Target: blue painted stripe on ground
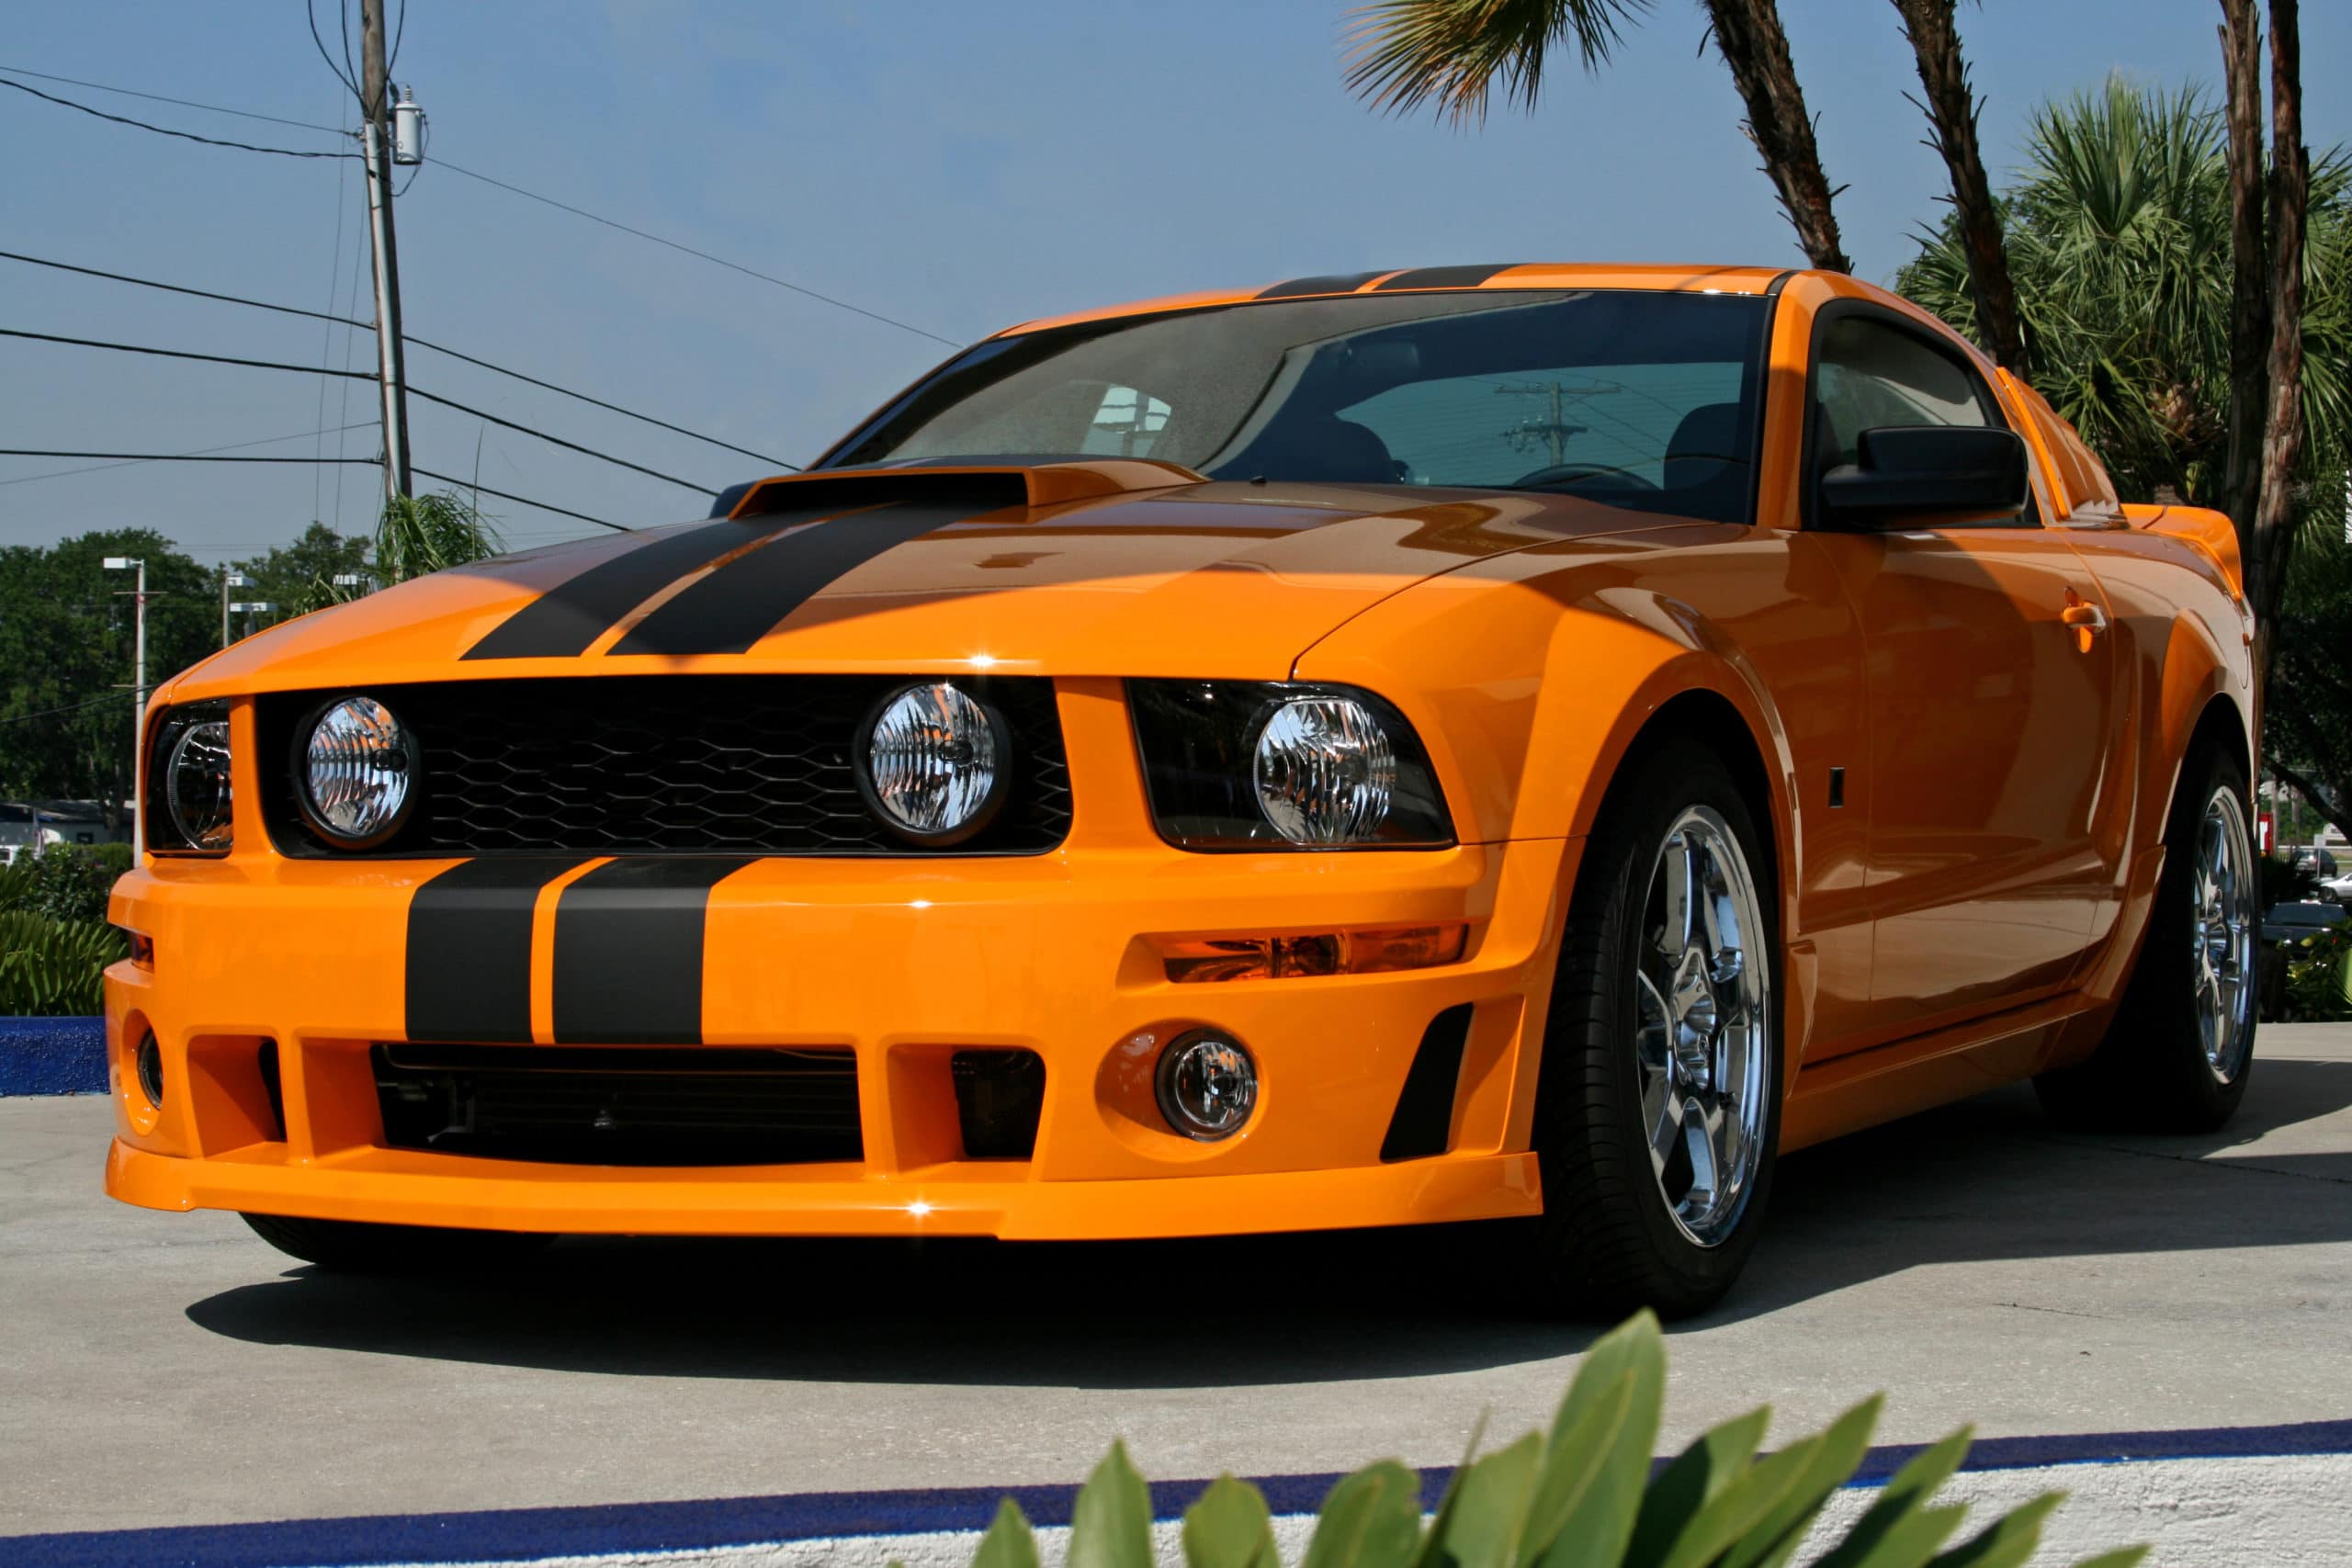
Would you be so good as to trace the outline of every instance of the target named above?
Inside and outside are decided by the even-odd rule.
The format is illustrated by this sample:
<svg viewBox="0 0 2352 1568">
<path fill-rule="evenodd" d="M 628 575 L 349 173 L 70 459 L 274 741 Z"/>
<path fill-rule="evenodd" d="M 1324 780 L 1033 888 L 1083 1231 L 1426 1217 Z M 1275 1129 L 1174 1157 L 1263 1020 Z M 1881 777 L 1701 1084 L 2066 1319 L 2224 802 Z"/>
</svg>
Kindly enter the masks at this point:
<svg viewBox="0 0 2352 1568">
<path fill-rule="evenodd" d="M 0 1017 L 0 1097 L 103 1092 L 107 1089 L 105 1022 L 103 1017 Z"/>
<path fill-rule="evenodd" d="M 1078 1488 L 1053 1485 L 836 1493 L 423 1515 L 391 1515 L 204 1527 L 177 1527 L 0 1537 L 0 1560 L 31 1568 L 155 1568 L 165 1563 L 193 1568 L 360 1568 L 371 1564 L 503 1562 L 638 1552 L 714 1551 L 782 1541 L 985 1529 L 1002 1497 L 1012 1496 L 1035 1526 L 1068 1525 Z M 1975 1443 L 1962 1470 L 1970 1472 L 2142 1462 L 2159 1460 L 2352 1455 L 2352 1419 L 2278 1426 L 1993 1438 Z M 1340 1475 L 1333 1473 L 1257 1478 L 1275 1514 L 1312 1514 Z M 1920 1450 L 1920 1445 L 1890 1445 L 1870 1450 L 1852 1484 L 1881 1484 Z M 1182 1480 L 1152 1484 L 1157 1517 L 1173 1519 L 1207 1483 Z M 1434 1502 L 1453 1472 L 1438 1467 L 1422 1471 L 1425 1501 Z"/>
</svg>

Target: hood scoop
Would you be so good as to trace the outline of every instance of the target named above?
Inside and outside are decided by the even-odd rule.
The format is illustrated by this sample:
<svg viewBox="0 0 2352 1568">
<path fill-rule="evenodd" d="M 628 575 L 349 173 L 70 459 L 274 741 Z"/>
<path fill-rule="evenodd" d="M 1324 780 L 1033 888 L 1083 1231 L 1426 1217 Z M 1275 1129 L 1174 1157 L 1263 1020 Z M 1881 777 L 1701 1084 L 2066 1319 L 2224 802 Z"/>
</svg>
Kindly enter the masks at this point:
<svg viewBox="0 0 2352 1568">
<path fill-rule="evenodd" d="M 970 507 L 976 511 L 1043 507 L 1121 494 L 1206 483 L 1205 476 L 1177 465 L 1141 459 L 1106 458 L 1032 465 L 948 465 L 827 470 L 770 478 L 729 488 L 716 498 L 710 516 L 739 520 L 806 508 L 851 509 L 905 502 Z"/>
</svg>

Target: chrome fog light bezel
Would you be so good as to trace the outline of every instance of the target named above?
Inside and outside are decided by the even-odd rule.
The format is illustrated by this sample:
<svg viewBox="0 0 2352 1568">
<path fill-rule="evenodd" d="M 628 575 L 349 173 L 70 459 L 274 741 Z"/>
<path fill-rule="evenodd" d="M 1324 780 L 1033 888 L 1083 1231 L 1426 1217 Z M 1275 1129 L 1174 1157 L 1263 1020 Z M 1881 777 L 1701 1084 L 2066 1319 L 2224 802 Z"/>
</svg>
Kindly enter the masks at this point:
<svg viewBox="0 0 2352 1568">
<path fill-rule="evenodd" d="M 1186 1030 L 1163 1046 L 1154 1069 L 1155 1098 L 1163 1119 L 1172 1132 L 1199 1143 L 1219 1143 L 1238 1135 L 1250 1125 L 1263 1090 L 1254 1056 L 1238 1038 L 1227 1031 L 1204 1027 Z M 1189 1060 L 1199 1052 L 1227 1052 L 1238 1066 L 1240 1086 L 1233 1113 L 1228 1120 L 1213 1120 L 1187 1103 L 1180 1082 Z"/>
</svg>

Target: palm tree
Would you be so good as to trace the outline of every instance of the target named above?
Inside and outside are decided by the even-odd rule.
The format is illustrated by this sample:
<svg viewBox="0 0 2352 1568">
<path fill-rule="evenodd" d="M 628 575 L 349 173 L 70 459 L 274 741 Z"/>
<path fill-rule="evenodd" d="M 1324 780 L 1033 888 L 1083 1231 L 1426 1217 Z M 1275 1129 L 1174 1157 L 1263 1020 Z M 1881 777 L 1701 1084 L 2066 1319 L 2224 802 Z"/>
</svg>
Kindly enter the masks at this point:
<svg viewBox="0 0 2352 1568">
<path fill-rule="evenodd" d="M 2166 491 L 2199 505 L 2226 502 L 2233 286 L 2231 201 L 2222 116 L 2198 89 L 2154 93 L 2119 79 L 2035 111 L 2024 151 L 2023 177 L 2000 198 L 2024 334 L 2034 344 L 2039 387 L 2102 456 L 2126 499 L 2147 501 Z M 2341 467 L 2352 432 L 2352 167 L 2333 150 L 2312 166 L 2310 237 L 2302 271 L 2302 393 L 2312 433 L 2305 456 Z M 1920 251 L 1898 276 L 1900 291 L 1982 343 L 1988 337 L 1972 284 L 1966 245 L 1956 215 L 1920 240 Z"/>
<path fill-rule="evenodd" d="M 1953 0 L 1893 0 L 1914 53 L 1926 100 L 1918 105 L 1931 120 L 1932 144 L 1947 163 L 1958 230 L 1963 243 L 1972 290 L 1987 348 L 1996 363 L 2022 378 L 2028 378 L 2030 347 L 2021 330 L 1999 209 L 1993 199 L 1977 138 L 1977 107 L 1960 45 Z"/>
<path fill-rule="evenodd" d="M 423 497 L 396 497 L 387 502 L 373 538 L 372 570 L 388 584 L 500 554 L 504 547 L 490 520 L 465 496 L 453 490 Z"/>
<path fill-rule="evenodd" d="M 2021 179 L 2000 198 L 2023 328 L 2034 347 L 2038 386 L 2102 457 L 2125 500 L 2147 502 L 2170 496 L 2227 511 L 2234 504 L 2231 431 L 2240 411 L 2242 302 L 2227 117 L 2197 89 L 2155 93 L 2113 79 L 2101 89 L 2041 107 L 2032 118 Z M 2300 412 L 2308 430 L 2285 482 L 2265 485 L 2267 502 L 2281 510 L 2265 539 L 2281 552 L 2265 562 L 2249 542 L 2245 556 L 2266 673 L 2273 658 L 2283 679 L 2266 684 L 2266 756 L 2287 746 L 2340 788 L 2332 816 L 2352 810 L 2340 787 L 2352 783 L 2352 753 L 2332 742 L 2345 714 L 2341 622 L 2311 612 L 2320 589 L 2288 579 L 2343 570 L 2342 550 L 2312 543 L 2283 554 L 2296 535 L 2338 518 L 2352 456 L 2352 162 L 2336 148 L 2311 160 L 2296 338 Z M 1956 214 L 1929 234 L 1897 282 L 1903 293 L 1981 341 L 1985 337 Z"/>
<path fill-rule="evenodd" d="M 1648 0 L 1376 0 L 1358 12 L 1347 79 L 1350 88 L 1387 112 L 1408 112 L 1430 104 L 1458 122 L 1482 118 L 1498 83 L 1507 97 L 1532 107 L 1540 91 L 1546 57 L 1555 47 L 1573 43 L 1588 71 L 1603 64 L 1621 38 L 1621 25 L 1647 8 Z M 1833 211 L 1834 192 L 1826 180 L 1775 0 L 1702 0 L 1713 42 L 1732 73 L 1747 110 L 1743 129 L 1759 152 L 1804 251 L 1815 267 L 1850 273 Z"/>
</svg>

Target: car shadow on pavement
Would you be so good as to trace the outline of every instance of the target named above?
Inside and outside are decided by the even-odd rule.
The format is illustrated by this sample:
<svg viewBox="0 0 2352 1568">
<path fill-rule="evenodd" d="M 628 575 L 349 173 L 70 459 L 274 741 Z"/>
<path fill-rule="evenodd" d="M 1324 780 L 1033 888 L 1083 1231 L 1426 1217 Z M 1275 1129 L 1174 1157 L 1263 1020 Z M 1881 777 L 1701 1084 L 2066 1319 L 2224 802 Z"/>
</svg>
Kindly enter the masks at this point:
<svg viewBox="0 0 2352 1568">
<path fill-rule="evenodd" d="M 569 1237 L 516 1270 L 455 1280 L 356 1278 L 302 1268 L 194 1303 L 187 1316 L 205 1330 L 252 1342 L 627 1376 L 752 1378 L 800 1382 L 1173 1389 L 1419 1376 L 1552 1359 L 1584 1348 L 1597 1327 L 1532 1317 L 1512 1293 L 1510 1236 L 1481 1226 L 1120 1244 Z M 2012 1088 L 1792 1156 L 1782 1163 L 1764 1237 L 1745 1278 L 1722 1308 L 1675 1327 L 1686 1333 L 1741 1323 L 1922 1265 L 1989 1260 L 2077 1260 L 2109 1255 L 2289 1245 L 2352 1239 L 2352 1153 L 2231 1153 L 2268 1133 L 2352 1108 L 2352 1063 L 2282 1060 L 2262 1062 L 2244 1110 L 2224 1134 L 2208 1138 L 2104 1137 L 2055 1131 L 2023 1088 Z"/>
</svg>

